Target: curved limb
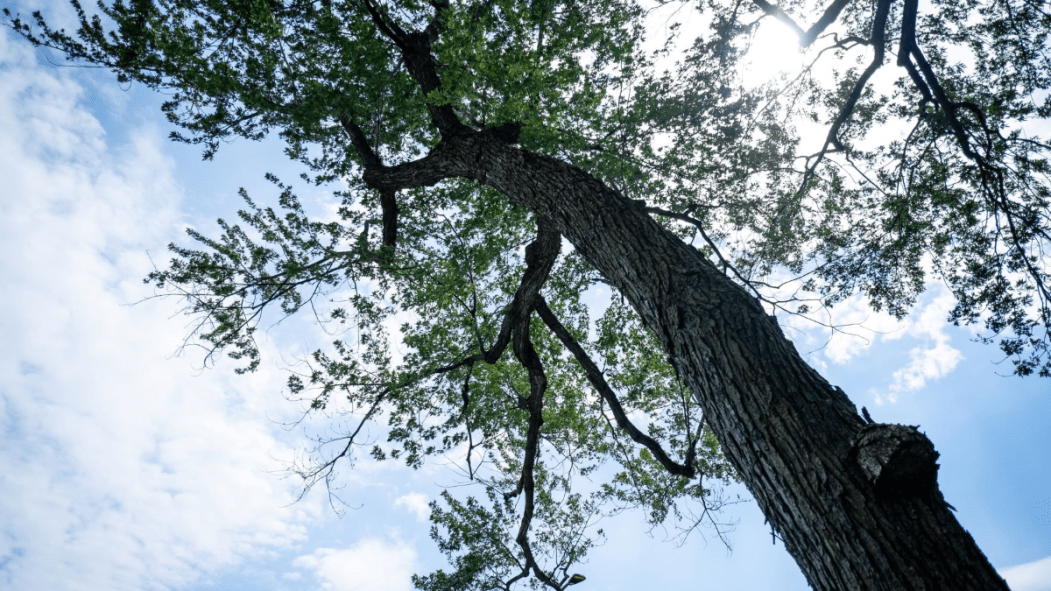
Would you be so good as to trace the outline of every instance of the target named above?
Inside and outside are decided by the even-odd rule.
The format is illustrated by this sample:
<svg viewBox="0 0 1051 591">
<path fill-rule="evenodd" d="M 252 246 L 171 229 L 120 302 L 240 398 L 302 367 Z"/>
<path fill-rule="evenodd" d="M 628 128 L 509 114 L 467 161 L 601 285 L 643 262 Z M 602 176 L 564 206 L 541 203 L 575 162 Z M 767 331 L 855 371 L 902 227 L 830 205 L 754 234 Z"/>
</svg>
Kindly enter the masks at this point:
<svg viewBox="0 0 1051 591">
<path fill-rule="evenodd" d="M 650 450 L 656 460 L 670 473 L 691 478 L 697 474 L 694 462 L 698 438 L 691 438 L 689 449 L 683 464 L 677 463 L 668 456 L 659 443 L 638 429 L 627 416 L 616 394 L 606 381 L 599 369 L 584 350 L 557 318 L 541 296 L 536 303 L 536 311 L 548 327 L 574 356 L 583 369 L 590 383 L 609 406 L 619 427 L 625 431 L 632 440 Z"/>
</svg>

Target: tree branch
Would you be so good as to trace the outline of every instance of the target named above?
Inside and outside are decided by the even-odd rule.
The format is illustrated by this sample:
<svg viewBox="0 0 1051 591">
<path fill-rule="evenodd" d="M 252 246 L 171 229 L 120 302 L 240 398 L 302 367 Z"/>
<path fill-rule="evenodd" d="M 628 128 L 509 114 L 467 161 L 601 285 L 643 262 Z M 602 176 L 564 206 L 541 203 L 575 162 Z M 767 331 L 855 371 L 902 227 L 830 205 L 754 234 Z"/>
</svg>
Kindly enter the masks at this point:
<svg viewBox="0 0 1051 591">
<path fill-rule="evenodd" d="M 804 31 L 799 24 L 779 7 L 764 0 L 753 0 L 754 4 L 764 11 L 768 16 L 772 16 L 788 26 L 798 35 L 800 46 L 806 48 L 813 44 L 821 33 L 837 19 L 850 0 L 836 0 L 828 6 L 820 18 L 808 29 Z"/>
<path fill-rule="evenodd" d="M 833 124 L 830 128 L 825 141 L 813 164 L 807 167 L 800 185 L 800 191 L 804 191 L 809 181 L 813 178 L 817 167 L 832 147 L 837 151 L 844 151 L 844 147 L 838 137 L 840 129 L 852 115 L 864 89 L 872 75 L 883 65 L 885 54 L 886 25 L 889 12 L 890 0 L 877 0 L 877 10 L 874 18 L 870 42 L 874 51 L 873 59 L 855 83 L 851 92 Z"/>
<path fill-rule="evenodd" d="M 525 555 L 527 568 L 531 568 L 535 577 L 550 587 L 560 591 L 561 586 L 540 568 L 533 555 L 528 536 L 530 524 L 535 510 L 534 469 L 538 453 L 540 430 L 543 424 L 543 397 L 548 385 L 542 362 L 531 341 L 530 334 L 530 318 L 534 302 L 543 302 L 538 293 L 558 253 L 560 235 L 546 220 L 540 219 L 538 223 L 538 238 L 526 248 L 527 275 L 534 275 L 528 283 L 525 279 L 514 300 L 521 304 L 529 303 L 529 307 L 521 306 L 510 317 L 513 322 L 513 348 L 516 358 L 528 371 L 530 383 L 530 395 L 526 398 L 519 397 L 518 404 L 520 408 L 529 412 L 529 418 L 522 472 L 516 490 L 505 494 L 505 498 L 512 498 L 523 492 L 525 501 L 522 518 L 516 540 Z M 520 301 L 518 293 L 523 293 L 524 297 Z"/>
<path fill-rule="evenodd" d="M 584 350 L 557 318 L 541 296 L 538 300 L 535 308 L 539 316 L 564 345 L 574 356 L 584 370 L 588 380 L 612 410 L 618 426 L 626 432 L 632 440 L 648 449 L 662 466 L 673 474 L 690 478 L 697 474 L 693 462 L 696 446 L 696 440 L 692 440 L 686 459 L 685 464 L 679 464 L 672 460 L 657 442 L 638 429 L 628 418 L 618 398 L 603 376 L 599 369 Z"/>
<path fill-rule="evenodd" d="M 493 346 L 483 354 L 483 359 L 488 363 L 495 363 L 510 341 L 513 328 L 529 316 L 536 304 L 541 287 L 545 282 L 558 255 L 561 243 L 561 234 L 546 221 L 538 220 L 537 238 L 526 247 L 526 260 L 527 268 L 513 298 L 497 339 Z"/>
<path fill-rule="evenodd" d="M 425 96 L 435 91 L 440 91 L 442 86 L 435 62 L 431 54 L 431 44 L 437 40 L 442 28 L 441 11 L 449 7 L 449 0 L 436 0 L 431 2 L 436 14 L 424 31 L 405 31 L 397 23 L 383 15 L 380 9 L 373 0 L 360 0 L 376 25 L 381 34 L 390 39 L 400 50 L 403 62 L 411 76 L 415 79 Z M 450 105 L 446 104 L 440 105 L 428 101 L 427 106 L 433 124 L 443 137 L 460 133 L 469 128 L 461 122 Z"/>
<path fill-rule="evenodd" d="M 364 133 L 358 125 L 341 113 L 338 117 L 338 121 L 349 136 L 352 145 L 364 164 L 366 170 L 381 174 L 388 169 L 369 143 Z M 392 248 L 396 247 L 397 229 L 397 222 L 399 210 L 396 198 L 397 189 L 391 186 L 383 185 L 378 187 L 383 218 L 382 244 Z"/>
<path fill-rule="evenodd" d="M 702 222 L 687 213 L 678 213 L 658 207 L 648 206 L 644 208 L 647 213 L 653 213 L 687 222 L 695 226 L 702 237 L 718 258 L 724 269 L 724 273 L 728 270 L 732 272 L 745 286 L 754 292 L 756 298 L 766 301 L 752 281 L 745 277 L 733 264 L 726 260 L 721 251 L 711 238 L 707 234 L 704 229 Z"/>
<path fill-rule="evenodd" d="M 523 318 L 527 319 L 535 305 L 540 290 L 545 282 L 558 255 L 562 236 L 548 223 L 541 221 L 538 225 L 537 238 L 526 247 L 526 258 L 527 268 L 509 306 L 496 340 L 489 349 L 482 348 L 482 352 L 463 359 L 458 362 L 439 368 L 436 372 L 447 373 L 479 361 L 492 364 L 499 360 L 511 339 L 516 324 Z"/>
<path fill-rule="evenodd" d="M 340 124 L 347 133 L 350 139 L 352 145 L 359 157 L 362 161 L 366 169 L 375 168 L 381 169 L 385 168 L 383 163 L 369 142 L 362 129 L 345 114 L 341 113 L 336 117 Z"/>
</svg>

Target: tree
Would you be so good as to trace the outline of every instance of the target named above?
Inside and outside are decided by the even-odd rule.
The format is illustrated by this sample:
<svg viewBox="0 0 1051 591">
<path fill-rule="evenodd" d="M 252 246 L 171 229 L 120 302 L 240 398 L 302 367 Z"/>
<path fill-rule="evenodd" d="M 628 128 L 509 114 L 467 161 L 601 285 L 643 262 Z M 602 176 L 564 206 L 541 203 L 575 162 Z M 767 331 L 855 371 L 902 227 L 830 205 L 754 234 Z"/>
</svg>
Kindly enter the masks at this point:
<svg viewBox="0 0 1051 591">
<path fill-rule="evenodd" d="M 917 0 L 834 1 L 804 30 L 809 4 L 709 0 L 698 4 L 707 28 L 668 71 L 657 65 L 674 51 L 673 39 L 651 54 L 643 49 L 645 9 L 632 1 L 470 1 L 142 0 L 99 5 L 110 25 L 72 1 L 82 24 L 74 36 L 7 14 L 8 24 L 30 41 L 116 72 L 119 79 L 175 92 L 162 109 L 185 132 L 172 139 L 204 145 L 207 159 L 227 137 L 261 138 L 276 129 L 313 184 L 346 181 L 337 221 L 313 221 L 279 178 L 281 213 L 250 200 L 234 226 L 220 220 L 221 237 L 191 232 L 200 249 L 171 246 L 176 258 L 146 280 L 186 297 L 209 355 L 225 350 L 249 371 L 260 363 L 252 334 L 268 308 L 289 316 L 307 310 L 339 338 L 304 361 L 287 386 L 313 412 L 349 412 L 355 417 L 345 437 L 320 442 L 311 462 L 295 467 L 307 486 L 332 480 L 340 463 L 360 460 L 364 425 L 375 416 L 388 416 L 387 439 L 363 455 L 418 466 L 429 457 L 457 452 L 488 497 L 432 502 L 433 535 L 455 568 L 414 579 L 420 589 L 506 589 L 519 581 L 560 590 L 581 580 L 569 570 L 592 547 L 591 521 L 606 507 L 644 506 L 655 523 L 678 518 L 695 528 L 719 502 L 704 484 L 736 477 L 745 483 L 814 589 L 1007 589 L 937 489 L 934 445 L 914 427 L 874 423 L 801 359 L 770 313 L 802 315 L 862 292 L 873 306 L 903 316 L 931 274 L 949 285 L 958 300 L 950 321 L 983 324 L 1021 374 L 1051 374 L 1047 143 L 1026 133 L 1025 123 L 1051 116 L 1048 5 L 1030 0 L 935 2 L 921 19 Z M 742 86 L 736 66 L 762 19 L 778 19 L 794 29 L 814 60 L 802 74 L 756 89 Z M 591 334 L 583 292 L 598 282 L 618 292 Z M 417 314 L 399 329 L 407 355 L 393 364 L 385 321 L 398 310 Z M 574 492 L 574 476 L 592 474 L 610 459 L 619 471 L 596 491 Z M 807 120 L 827 126 L 816 153 L 800 155 L 800 128 Z M 883 143 L 868 139 L 883 125 L 912 125 L 906 139 Z M 885 92 L 872 82 L 877 74 L 899 78 Z M 885 64 L 896 47 L 898 70 Z"/>
</svg>

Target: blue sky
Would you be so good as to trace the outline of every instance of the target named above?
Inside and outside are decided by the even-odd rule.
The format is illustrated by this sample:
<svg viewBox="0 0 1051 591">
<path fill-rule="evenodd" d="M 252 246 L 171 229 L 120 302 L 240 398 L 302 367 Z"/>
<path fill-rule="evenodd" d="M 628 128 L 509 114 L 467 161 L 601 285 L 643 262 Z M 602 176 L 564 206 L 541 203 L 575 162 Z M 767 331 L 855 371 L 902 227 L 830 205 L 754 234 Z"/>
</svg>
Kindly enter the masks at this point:
<svg viewBox="0 0 1051 591">
<path fill-rule="evenodd" d="M 277 197 L 262 177 L 268 170 L 291 182 L 300 170 L 285 159 L 277 142 L 224 144 L 213 162 L 201 162 L 198 148 L 169 143 L 157 96 L 138 86 L 123 88 L 105 71 L 56 67 L 5 29 L 0 39 L 0 293 L 0 588 L 24 591 L 77 589 L 148 590 L 258 589 L 264 591 L 410 589 L 409 576 L 444 566 L 429 537 L 424 504 L 457 479 L 442 465 L 412 471 L 387 464 L 344 473 L 342 495 L 355 508 L 338 517 L 318 489 L 296 504 L 297 487 L 279 472 L 305 443 L 303 430 L 284 430 L 280 423 L 295 417 L 297 407 L 281 396 L 287 361 L 312 343 L 298 343 L 296 325 L 270 332 L 263 342 L 264 366 L 254 375 L 236 377 L 229 362 L 202 371 L 196 351 L 176 354 L 188 327 L 175 301 L 154 299 L 130 306 L 153 293 L 141 281 L 153 266 L 167 262 L 165 247 L 189 225 L 208 232 L 217 216 L 230 217 L 239 205 L 239 186 L 263 200 Z M 841 323 L 865 322 L 857 337 L 838 335 L 822 348 L 827 336 L 810 326 L 788 331 L 816 367 L 880 421 L 921 425 L 941 454 L 940 486 L 962 522 L 1017 591 L 1051 591 L 1051 429 L 1051 382 L 1002 377 L 996 349 L 970 342 L 971 333 L 944 324 L 950 298 L 933 284 L 909 320 L 899 324 L 850 301 L 836 314 Z M 774 544 L 753 501 L 731 506 L 722 517 L 738 521 L 730 551 L 712 536 L 694 536 L 679 548 L 659 530 L 649 533 L 641 515 L 628 513 L 602 523 L 609 540 L 578 570 L 588 576 L 586 590 L 673 588 L 802 591 L 807 583 L 780 544 Z M 327 191 L 300 185 L 300 197 L 317 212 L 329 207 Z M 56 6 L 55 18 L 69 18 L 65 8 Z M 749 498 L 740 485 L 727 492 Z"/>
</svg>

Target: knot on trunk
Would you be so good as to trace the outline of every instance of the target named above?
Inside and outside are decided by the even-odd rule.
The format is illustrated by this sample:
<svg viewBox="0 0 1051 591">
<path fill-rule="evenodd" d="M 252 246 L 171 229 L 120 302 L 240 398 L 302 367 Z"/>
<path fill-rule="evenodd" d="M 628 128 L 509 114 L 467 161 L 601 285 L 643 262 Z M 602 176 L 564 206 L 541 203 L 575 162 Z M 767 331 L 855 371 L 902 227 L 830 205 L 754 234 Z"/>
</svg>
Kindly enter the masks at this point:
<svg viewBox="0 0 1051 591">
<path fill-rule="evenodd" d="M 882 424 L 869 424 L 858 433 L 853 445 L 857 463 L 879 494 L 901 493 L 910 496 L 922 495 L 935 489 L 938 466 L 936 461 L 939 456 L 930 440 L 914 426 Z"/>
</svg>

